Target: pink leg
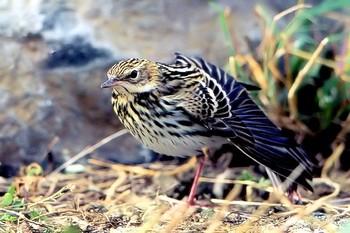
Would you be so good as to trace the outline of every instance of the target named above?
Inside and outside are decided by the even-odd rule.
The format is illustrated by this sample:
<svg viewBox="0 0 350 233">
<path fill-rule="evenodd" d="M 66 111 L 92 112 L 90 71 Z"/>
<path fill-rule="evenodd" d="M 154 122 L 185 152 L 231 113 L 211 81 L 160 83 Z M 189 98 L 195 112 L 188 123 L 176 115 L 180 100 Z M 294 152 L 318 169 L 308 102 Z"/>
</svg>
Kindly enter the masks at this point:
<svg viewBox="0 0 350 233">
<path fill-rule="evenodd" d="M 198 186 L 199 178 L 202 172 L 206 158 L 206 156 L 204 156 L 200 158 L 197 167 L 191 189 L 187 203 L 190 205 L 194 205 L 198 204 L 194 201 Z"/>
</svg>

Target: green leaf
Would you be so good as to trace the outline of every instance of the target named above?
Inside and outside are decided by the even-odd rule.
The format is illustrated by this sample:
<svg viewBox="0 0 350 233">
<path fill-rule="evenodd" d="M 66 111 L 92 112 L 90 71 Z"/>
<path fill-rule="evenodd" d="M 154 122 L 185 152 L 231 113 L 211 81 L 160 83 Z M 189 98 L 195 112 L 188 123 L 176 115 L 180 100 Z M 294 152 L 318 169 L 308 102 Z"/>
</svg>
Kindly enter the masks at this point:
<svg viewBox="0 0 350 233">
<path fill-rule="evenodd" d="M 319 90 L 318 94 L 319 102 L 319 106 L 321 110 L 322 128 L 326 128 L 333 120 L 336 116 L 341 104 L 343 98 L 342 95 L 341 90 L 339 86 L 340 79 L 338 77 L 334 77 L 326 81 L 321 90 Z"/>
<path fill-rule="evenodd" d="M 225 15 L 224 11 L 219 4 L 215 1 L 209 1 L 209 5 L 212 9 L 218 13 L 220 25 L 222 29 L 224 35 L 225 41 L 229 50 L 229 54 L 232 56 L 235 55 L 235 51 L 231 43 L 231 37 L 229 29 Z"/>
<path fill-rule="evenodd" d="M 0 221 L 8 221 L 12 222 L 17 221 L 18 217 L 16 216 L 15 216 L 8 214 L 4 214 L 0 215 Z"/>
<path fill-rule="evenodd" d="M 270 180 L 263 177 L 260 177 L 258 184 L 262 186 L 260 187 L 267 187 L 271 185 L 271 181 Z"/>
<path fill-rule="evenodd" d="M 20 208 L 24 207 L 24 202 L 21 200 L 17 200 L 17 198 L 14 198 L 14 200 L 12 204 L 12 207 L 15 208 Z"/>
<path fill-rule="evenodd" d="M 7 193 L 4 194 L 3 199 L 0 203 L 0 206 L 8 206 L 12 204 L 13 200 L 13 196 L 12 194 L 7 192 Z"/>
<path fill-rule="evenodd" d="M 61 232 L 64 233 L 79 233 L 84 232 L 78 227 L 80 226 L 75 225 L 71 225 L 67 227 Z"/>
<path fill-rule="evenodd" d="M 13 195 L 15 194 L 15 190 L 14 185 L 11 185 L 8 190 L 7 193 L 11 193 L 9 194 Z"/>
<path fill-rule="evenodd" d="M 200 214 L 203 218 L 207 218 L 208 219 L 212 217 L 214 217 L 212 216 L 216 213 L 215 212 L 213 209 L 209 208 L 207 209 L 203 209 L 203 210 Z"/>
<path fill-rule="evenodd" d="M 254 175 L 251 175 L 248 171 L 244 170 L 240 176 L 239 175 L 238 180 L 243 180 L 254 181 L 258 181 L 258 178 L 253 176 Z"/>
<path fill-rule="evenodd" d="M 32 210 L 29 215 L 31 220 L 32 220 L 40 216 L 40 213 L 38 211 Z"/>
</svg>

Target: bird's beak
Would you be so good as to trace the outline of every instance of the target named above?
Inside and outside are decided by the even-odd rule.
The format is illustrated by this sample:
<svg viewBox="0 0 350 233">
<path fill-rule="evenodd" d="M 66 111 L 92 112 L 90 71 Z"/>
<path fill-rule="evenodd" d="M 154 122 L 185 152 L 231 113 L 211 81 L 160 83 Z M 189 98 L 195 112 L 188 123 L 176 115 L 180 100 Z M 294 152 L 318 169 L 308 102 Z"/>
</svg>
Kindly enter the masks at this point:
<svg viewBox="0 0 350 233">
<path fill-rule="evenodd" d="M 105 82 L 101 84 L 101 88 L 108 88 L 118 85 L 118 83 L 119 79 L 115 78 L 112 78 L 105 81 Z"/>
</svg>

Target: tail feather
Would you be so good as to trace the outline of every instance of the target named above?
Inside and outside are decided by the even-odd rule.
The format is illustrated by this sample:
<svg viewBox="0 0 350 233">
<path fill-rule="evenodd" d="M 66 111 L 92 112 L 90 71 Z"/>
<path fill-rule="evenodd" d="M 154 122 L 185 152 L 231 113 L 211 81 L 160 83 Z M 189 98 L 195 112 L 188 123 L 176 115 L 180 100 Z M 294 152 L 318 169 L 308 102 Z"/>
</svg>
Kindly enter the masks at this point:
<svg viewBox="0 0 350 233">
<path fill-rule="evenodd" d="M 313 191 L 313 189 L 310 183 L 312 179 L 312 169 L 314 165 L 306 158 L 305 159 L 309 165 L 308 167 L 305 166 L 305 162 L 299 163 L 298 161 L 290 159 L 292 157 L 288 154 L 284 154 L 285 159 L 283 159 L 281 155 L 278 156 L 279 160 L 275 160 L 277 157 L 272 154 L 268 153 L 265 149 L 259 149 L 246 147 L 235 145 L 239 150 L 256 162 L 263 165 L 267 168 L 268 172 L 267 172 L 275 188 L 281 186 L 284 192 L 294 188 L 294 183 L 296 183 L 308 190 Z M 266 158 L 266 160 L 262 160 L 261 158 Z"/>
</svg>

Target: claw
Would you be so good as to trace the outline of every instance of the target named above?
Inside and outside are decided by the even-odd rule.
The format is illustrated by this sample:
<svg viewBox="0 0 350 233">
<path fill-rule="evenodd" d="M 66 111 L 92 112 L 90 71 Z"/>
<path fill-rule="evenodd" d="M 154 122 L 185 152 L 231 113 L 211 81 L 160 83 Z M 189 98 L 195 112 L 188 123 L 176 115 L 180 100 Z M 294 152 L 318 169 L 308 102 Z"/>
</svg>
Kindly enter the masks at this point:
<svg viewBox="0 0 350 233">
<path fill-rule="evenodd" d="M 302 198 L 300 192 L 296 189 L 292 189 L 292 187 L 289 191 L 288 189 L 288 199 L 289 199 L 291 203 L 296 204 L 300 204 L 298 205 L 302 204 Z M 296 199 L 294 198 L 296 195 Z"/>
</svg>

